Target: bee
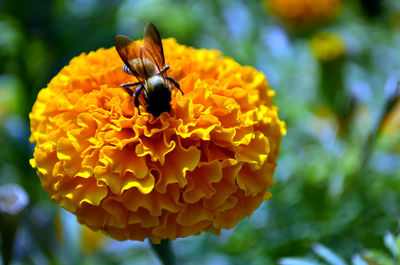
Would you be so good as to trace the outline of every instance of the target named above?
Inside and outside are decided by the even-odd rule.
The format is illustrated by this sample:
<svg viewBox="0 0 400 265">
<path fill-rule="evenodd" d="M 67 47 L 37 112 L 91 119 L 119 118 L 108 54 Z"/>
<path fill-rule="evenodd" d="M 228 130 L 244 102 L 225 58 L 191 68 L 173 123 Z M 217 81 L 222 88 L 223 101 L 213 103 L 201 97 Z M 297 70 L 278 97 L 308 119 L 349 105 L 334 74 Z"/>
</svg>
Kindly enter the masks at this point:
<svg viewBox="0 0 400 265">
<path fill-rule="evenodd" d="M 160 35 L 157 29 L 152 23 L 148 23 L 145 27 L 144 32 L 144 45 L 140 46 L 134 41 L 128 37 L 121 35 L 115 36 L 115 46 L 118 53 L 124 63 L 123 70 L 127 73 L 136 77 L 138 82 L 119 85 L 123 87 L 130 96 L 134 96 L 134 103 L 140 115 L 139 104 L 139 97 L 142 92 L 144 100 L 147 104 L 146 111 L 157 117 L 162 113 L 171 111 L 171 83 L 183 94 L 179 84 L 176 80 L 167 75 L 167 71 L 170 67 L 165 65 L 164 53 Z"/>
</svg>

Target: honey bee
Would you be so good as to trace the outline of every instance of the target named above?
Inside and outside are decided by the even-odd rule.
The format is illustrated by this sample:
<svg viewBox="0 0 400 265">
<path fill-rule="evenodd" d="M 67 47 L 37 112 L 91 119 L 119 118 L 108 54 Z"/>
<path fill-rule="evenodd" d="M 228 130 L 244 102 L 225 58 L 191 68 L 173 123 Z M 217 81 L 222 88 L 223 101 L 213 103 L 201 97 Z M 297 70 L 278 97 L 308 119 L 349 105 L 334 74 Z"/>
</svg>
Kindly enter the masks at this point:
<svg viewBox="0 0 400 265">
<path fill-rule="evenodd" d="M 130 96 L 134 96 L 134 103 L 138 110 L 140 115 L 139 104 L 139 97 L 142 92 L 144 100 L 147 104 L 146 109 L 151 114 L 156 117 L 162 113 L 171 111 L 171 83 L 183 94 L 179 84 L 176 80 L 166 75 L 167 71 L 170 67 L 165 65 L 164 53 L 160 35 L 157 29 L 152 23 L 148 23 L 145 27 L 144 32 L 144 44 L 142 47 L 128 37 L 121 35 L 115 36 L 115 47 L 124 63 L 123 70 L 127 73 L 136 77 L 138 82 L 119 85 L 125 89 Z"/>
</svg>

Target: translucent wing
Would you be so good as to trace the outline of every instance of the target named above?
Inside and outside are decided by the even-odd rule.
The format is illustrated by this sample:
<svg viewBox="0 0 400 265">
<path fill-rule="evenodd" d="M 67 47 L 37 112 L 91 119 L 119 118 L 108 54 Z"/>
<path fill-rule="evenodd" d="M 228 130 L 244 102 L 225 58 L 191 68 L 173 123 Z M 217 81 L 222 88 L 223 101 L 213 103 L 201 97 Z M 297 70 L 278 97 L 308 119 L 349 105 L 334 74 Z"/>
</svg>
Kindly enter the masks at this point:
<svg viewBox="0 0 400 265">
<path fill-rule="evenodd" d="M 138 44 L 128 37 L 123 35 L 117 35 L 115 38 L 115 45 L 116 49 L 124 63 L 138 80 L 139 82 L 143 83 L 146 77 L 137 72 L 135 68 L 132 65 L 134 59 L 141 59 L 141 48 Z"/>
<path fill-rule="evenodd" d="M 155 63 L 159 71 L 159 72 L 164 68 L 165 64 L 163 49 L 161 40 L 160 35 L 157 29 L 152 23 L 148 23 L 145 28 L 144 33 L 144 52 L 143 56 L 149 59 Z M 164 76 L 165 72 L 163 72 Z"/>
</svg>

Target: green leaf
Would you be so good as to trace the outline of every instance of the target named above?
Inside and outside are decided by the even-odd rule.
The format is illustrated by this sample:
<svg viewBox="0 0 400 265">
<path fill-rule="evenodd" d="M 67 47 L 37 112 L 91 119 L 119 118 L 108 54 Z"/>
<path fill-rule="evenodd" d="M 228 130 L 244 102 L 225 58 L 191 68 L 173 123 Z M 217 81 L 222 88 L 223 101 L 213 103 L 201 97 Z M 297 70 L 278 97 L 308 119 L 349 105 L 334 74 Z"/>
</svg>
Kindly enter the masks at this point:
<svg viewBox="0 0 400 265">
<path fill-rule="evenodd" d="M 392 259 L 392 258 L 387 255 L 386 253 L 376 250 L 372 251 L 369 251 L 361 255 L 361 256 L 368 264 L 379 265 L 396 265 Z"/>
<path fill-rule="evenodd" d="M 385 246 L 389 249 L 393 256 L 393 257 L 397 258 L 399 253 L 398 244 L 397 246 L 396 240 L 392 233 L 388 232 L 384 237 L 384 242 Z"/>
<path fill-rule="evenodd" d="M 313 251 L 319 256 L 332 265 L 346 265 L 346 263 L 336 254 L 328 248 L 324 246 L 321 244 L 318 243 L 313 246 Z"/>
<path fill-rule="evenodd" d="M 283 258 L 278 261 L 278 264 L 283 265 L 323 265 L 323 264 L 304 258 Z"/>
<path fill-rule="evenodd" d="M 360 255 L 355 255 L 352 259 L 352 265 L 368 265 L 368 263 L 364 260 L 362 259 Z"/>
</svg>

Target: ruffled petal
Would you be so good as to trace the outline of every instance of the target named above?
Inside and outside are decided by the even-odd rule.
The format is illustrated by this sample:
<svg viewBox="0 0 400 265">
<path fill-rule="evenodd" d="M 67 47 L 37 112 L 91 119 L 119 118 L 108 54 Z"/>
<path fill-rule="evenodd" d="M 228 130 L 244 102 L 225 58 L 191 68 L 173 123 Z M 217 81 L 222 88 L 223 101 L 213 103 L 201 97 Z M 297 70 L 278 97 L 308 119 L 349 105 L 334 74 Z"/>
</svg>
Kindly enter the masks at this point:
<svg viewBox="0 0 400 265">
<path fill-rule="evenodd" d="M 156 243 L 165 238 L 174 239 L 211 231 L 218 235 L 224 229 L 232 228 L 242 219 L 250 215 L 263 201 L 271 196 L 269 190 L 274 184 L 273 178 L 282 134 L 286 133 L 285 123 L 278 119 L 278 109 L 273 103 L 274 91 L 270 90 L 264 75 L 251 67 L 242 67 L 231 59 L 222 57 L 218 51 L 199 50 L 177 44 L 173 39 L 163 40 L 166 63 L 171 66 L 167 73 L 179 82 L 184 96 L 176 88 L 172 90 L 171 111 L 154 117 L 146 111 L 146 106 L 141 104 L 141 115 L 134 105 L 133 98 L 119 86 L 124 83 L 135 82 L 135 77 L 126 74 L 122 69 L 123 63 L 114 48 L 102 49 L 75 57 L 50 82 L 47 87 L 41 90 L 30 114 L 31 126 L 31 141 L 37 143 L 30 164 L 36 169 L 42 185 L 52 200 L 77 216 L 78 221 L 94 230 L 101 230 L 117 240 L 143 240 L 148 237 Z"/>
</svg>

